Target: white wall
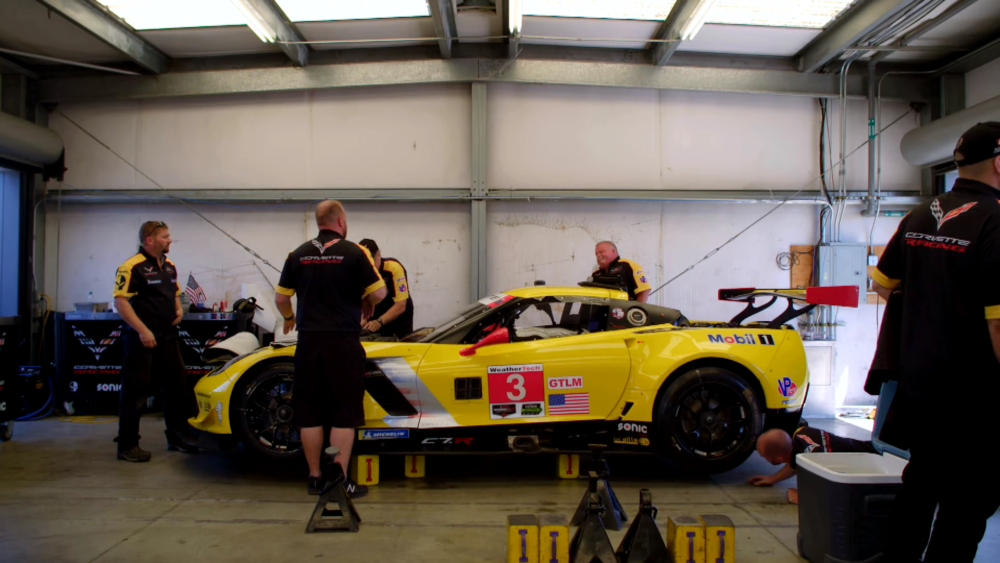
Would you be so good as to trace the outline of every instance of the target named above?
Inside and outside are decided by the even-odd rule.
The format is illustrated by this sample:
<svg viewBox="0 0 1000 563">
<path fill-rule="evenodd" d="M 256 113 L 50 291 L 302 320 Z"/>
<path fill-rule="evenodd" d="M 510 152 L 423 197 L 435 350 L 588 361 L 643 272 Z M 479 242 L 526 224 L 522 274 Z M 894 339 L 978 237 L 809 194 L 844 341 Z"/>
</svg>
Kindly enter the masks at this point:
<svg viewBox="0 0 1000 563">
<path fill-rule="evenodd" d="M 489 87 L 489 184 L 491 188 L 516 189 L 714 189 L 797 190 L 806 187 L 818 191 L 820 115 L 817 100 L 797 97 L 583 87 L 497 84 Z M 884 190 L 920 190 L 920 172 L 905 162 L 897 149 L 902 135 L 919 124 L 913 112 L 883 134 L 882 186 Z M 848 153 L 867 141 L 867 103 L 859 100 L 849 102 Z M 867 190 L 867 148 L 863 148 L 847 159 L 849 190 Z M 839 159 L 839 109 L 834 101 L 831 114 L 833 159 Z M 905 104 L 883 103 L 883 125 L 910 111 Z"/>
<path fill-rule="evenodd" d="M 185 98 L 116 103 L 64 104 L 50 118 L 50 126 L 61 134 L 68 149 L 66 183 L 79 188 L 106 189 L 143 189 L 156 187 L 68 121 L 69 117 L 167 189 L 348 188 L 465 187 L 471 184 L 469 153 L 471 100 L 469 85 L 436 85 L 369 89 L 348 89 L 219 97 Z"/>
<path fill-rule="evenodd" d="M 969 72 L 965 75 L 966 89 L 966 107 L 970 107 L 995 97 L 1000 96 L 1000 59 L 995 60 Z"/>
<path fill-rule="evenodd" d="M 51 205 L 47 217 L 46 291 L 57 299 L 57 310 L 72 310 L 74 302 L 86 302 L 88 292 L 93 292 L 95 302 L 111 302 L 116 267 L 136 252 L 137 228 L 146 220 L 162 220 L 168 224 L 174 241 L 169 257 L 178 265 L 182 287 L 191 272 L 204 289 L 211 303 L 225 299 L 231 304 L 240 297 L 241 284 L 257 284 L 261 290 L 259 301 L 274 302 L 268 282 L 277 285 L 279 274 L 251 256 L 230 239 L 178 204 L 119 204 L 113 205 L 65 204 L 60 211 Z M 469 302 L 469 215 L 466 204 L 423 204 L 416 214 L 412 206 L 392 203 L 347 203 L 350 239 L 374 238 L 386 257 L 397 257 L 407 269 L 416 307 L 415 322 L 419 326 L 434 326 Z M 198 204 L 196 209 L 280 269 L 288 252 L 316 234 L 311 205 L 263 206 L 258 210 Z"/>
<path fill-rule="evenodd" d="M 469 87 L 448 85 L 60 106 L 63 111 L 167 188 L 467 187 L 471 184 L 470 161 L 471 108 Z M 816 100 L 790 97 L 502 84 L 488 90 L 488 176 L 490 188 L 600 189 L 818 189 L 820 114 Z M 607 238 L 618 243 L 623 255 L 644 265 L 654 287 L 664 283 L 773 208 L 773 204 L 656 203 L 627 201 L 492 201 L 488 208 L 488 289 L 498 291 L 544 279 L 548 284 L 576 284 L 594 270 L 593 243 Z M 99 301 L 109 300 L 114 268 L 133 252 L 136 229 L 146 219 L 166 220 L 176 241 L 172 254 L 184 278 L 192 271 L 212 300 L 237 298 L 241 282 L 266 285 L 247 252 L 177 204 L 63 205 L 61 212 L 48 205 L 46 288 L 64 311 L 93 291 Z M 351 240 L 371 237 L 409 268 L 418 326 L 439 323 L 469 301 L 469 204 L 348 203 Z M 653 301 L 679 309 L 693 319 L 729 319 L 740 307 L 716 300 L 716 291 L 724 286 L 785 286 L 789 273 L 776 267 L 775 256 L 793 244 L 814 244 L 818 237 L 815 205 L 787 204 L 717 254 L 655 295 Z M 279 267 L 285 253 L 314 233 L 307 205 L 225 207 L 198 203 L 198 210 Z M 876 313 L 873 305 L 839 312 L 840 338 L 835 348 L 832 385 L 814 390 L 810 400 L 825 406 L 872 403 L 860 388 L 875 345 Z M 119 189 L 153 187 L 57 113 L 50 120 L 66 141 L 69 172 L 63 188 Z M 918 123 L 909 115 L 884 134 L 883 190 L 918 190 L 920 173 L 899 157 L 899 137 Z M 865 103 L 849 103 L 848 151 L 863 145 L 867 135 Z M 849 206 L 842 229 L 844 241 L 865 244 L 872 223 Z M 848 159 L 848 190 L 866 189 L 867 152 L 864 146 Z M 898 221 L 882 218 L 875 227 L 874 244 L 885 244 Z M 884 125 L 908 111 L 904 104 L 885 103 Z M 837 107 L 833 102 L 833 156 L 839 153 Z M 278 274 L 264 268 L 273 284 Z"/>
</svg>

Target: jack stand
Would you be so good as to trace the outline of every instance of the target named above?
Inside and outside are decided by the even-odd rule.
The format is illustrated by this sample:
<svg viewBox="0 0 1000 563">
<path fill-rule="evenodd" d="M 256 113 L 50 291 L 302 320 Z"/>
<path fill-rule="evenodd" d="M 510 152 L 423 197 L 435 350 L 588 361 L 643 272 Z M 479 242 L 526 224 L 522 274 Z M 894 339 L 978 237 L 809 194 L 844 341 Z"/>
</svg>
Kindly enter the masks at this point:
<svg viewBox="0 0 1000 563">
<path fill-rule="evenodd" d="M 652 505 L 651 492 L 647 489 L 641 489 L 640 494 L 639 514 L 627 531 L 616 553 L 619 563 L 640 563 L 668 561 L 669 556 L 667 547 L 655 523 L 657 512 L 656 507 Z"/>
<path fill-rule="evenodd" d="M 581 506 L 584 512 L 578 528 L 571 541 L 569 552 L 569 559 L 571 563 L 618 563 L 614 551 L 602 520 L 606 512 L 601 496 L 597 491 L 598 475 L 594 472 L 589 472 L 590 479 L 588 491 Z"/>
<path fill-rule="evenodd" d="M 622 529 L 623 523 L 627 522 L 628 518 L 621 504 L 618 500 L 608 480 L 610 473 L 607 461 L 601 456 L 607 446 L 600 444 L 590 444 L 593 458 L 587 462 L 586 468 L 591 480 L 590 488 L 594 488 L 596 480 L 596 491 L 606 508 L 602 515 L 602 520 L 605 528 L 617 531 Z M 571 526 L 580 526 L 584 519 L 589 496 L 585 495 L 571 521 Z"/>
<path fill-rule="evenodd" d="M 327 475 L 333 475 L 333 479 L 326 483 L 320 495 L 305 532 L 310 533 L 321 531 L 342 531 L 359 532 L 361 519 L 353 502 L 347 494 L 344 488 L 345 479 L 342 466 L 335 460 L 340 450 L 332 446 L 327 448 L 326 452 L 330 459 L 327 469 Z M 327 505 L 332 502 L 336 502 L 338 509 L 328 509 Z"/>
</svg>

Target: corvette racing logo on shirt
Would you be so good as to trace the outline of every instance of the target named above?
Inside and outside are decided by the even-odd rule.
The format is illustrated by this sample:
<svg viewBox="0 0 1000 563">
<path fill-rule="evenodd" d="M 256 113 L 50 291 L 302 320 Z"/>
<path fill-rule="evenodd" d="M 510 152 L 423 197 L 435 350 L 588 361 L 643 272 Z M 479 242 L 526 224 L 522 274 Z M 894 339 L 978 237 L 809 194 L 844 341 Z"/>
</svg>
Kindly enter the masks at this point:
<svg viewBox="0 0 1000 563">
<path fill-rule="evenodd" d="M 977 202 L 970 202 L 949 212 L 945 213 L 941 207 L 939 200 L 935 199 L 931 206 L 931 211 L 937 223 L 937 231 L 948 221 L 957 217 L 975 206 Z"/>
</svg>

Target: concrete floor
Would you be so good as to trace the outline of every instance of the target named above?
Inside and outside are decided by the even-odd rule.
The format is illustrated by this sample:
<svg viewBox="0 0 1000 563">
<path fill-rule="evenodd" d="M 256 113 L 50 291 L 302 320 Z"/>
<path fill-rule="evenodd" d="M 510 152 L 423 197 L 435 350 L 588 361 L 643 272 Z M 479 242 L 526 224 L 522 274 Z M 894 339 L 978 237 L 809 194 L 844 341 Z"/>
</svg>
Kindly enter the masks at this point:
<svg viewBox="0 0 1000 563">
<path fill-rule="evenodd" d="M 376 562 L 504 561 L 504 521 L 507 514 L 560 512 L 571 516 L 585 489 L 585 481 L 562 481 L 554 478 L 554 456 L 496 456 L 428 457 L 428 479 L 405 480 L 399 458 L 383 457 L 382 484 L 356 503 L 364 521 L 359 534 L 303 534 L 316 497 L 306 496 L 302 467 L 273 466 L 240 453 L 188 455 L 166 451 L 161 421 L 151 415 L 143 420 L 144 446 L 155 454 L 149 464 L 127 464 L 114 458 L 116 421 L 101 423 L 51 419 L 17 424 L 14 440 L 0 445 L 0 561 L 95 562 L 135 561 L 154 562 L 198 561 L 225 562 L 330 560 Z M 747 477 L 776 470 L 755 455 L 739 469 L 709 478 L 683 477 L 663 460 L 642 456 L 612 457 L 612 483 L 629 516 L 634 516 L 640 487 L 651 489 L 662 529 L 667 515 L 713 513 L 729 515 L 737 525 L 737 562 L 801 562 L 796 552 L 797 508 L 785 502 L 785 492 L 794 479 L 772 488 L 756 488 L 743 484 Z M 976 562 L 1000 561 L 1000 516 L 994 516 Z M 837 420 L 813 420 L 813 424 L 846 436 L 864 438 L 865 431 Z M 616 547 L 625 530 L 609 533 Z"/>
</svg>

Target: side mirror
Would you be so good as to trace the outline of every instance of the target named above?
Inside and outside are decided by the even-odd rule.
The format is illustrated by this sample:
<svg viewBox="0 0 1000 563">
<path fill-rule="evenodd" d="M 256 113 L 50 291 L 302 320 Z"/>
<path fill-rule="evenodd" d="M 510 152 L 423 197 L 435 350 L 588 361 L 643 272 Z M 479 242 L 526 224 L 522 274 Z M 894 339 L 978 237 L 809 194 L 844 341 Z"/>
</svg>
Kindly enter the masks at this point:
<svg viewBox="0 0 1000 563">
<path fill-rule="evenodd" d="M 509 343 L 510 341 L 509 332 L 507 328 L 501 328 L 492 332 L 484 338 L 472 346 L 463 349 L 459 352 L 461 356 L 470 356 L 475 354 L 476 349 L 485 346 Z"/>
</svg>

